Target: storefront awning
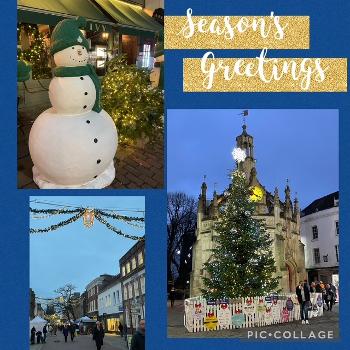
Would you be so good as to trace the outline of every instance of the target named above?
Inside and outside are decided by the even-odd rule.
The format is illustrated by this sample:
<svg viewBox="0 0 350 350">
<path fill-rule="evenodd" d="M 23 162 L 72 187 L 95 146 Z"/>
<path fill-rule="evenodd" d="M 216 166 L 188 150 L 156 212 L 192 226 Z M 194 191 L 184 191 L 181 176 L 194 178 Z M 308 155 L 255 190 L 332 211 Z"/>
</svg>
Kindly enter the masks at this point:
<svg viewBox="0 0 350 350">
<path fill-rule="evenodd" d="M 119 32 L 123 34 L 135 35 L 140 36 L 153 37 L 160 31 L 164 28 L 152 18 L 144 12 L 140 6 L 129 4 L 119 0 L 94 0 L 118 23 Z"/>
<path fill-rule="evenodd" d="M 77 16 L 84 16 L 87 20 L 87 25 L 85 29 L 93 31 L 106 32 L 110 32 L 112 28 L 117 26 L 90 0 L 54 0 L 49 1 L 45 0 L 17 0 L 18 18 L 18 22 L 26 23 L 41 24 L 56 25 L 61 20 L 65 18 L 71 18 Z"/>
</svg>

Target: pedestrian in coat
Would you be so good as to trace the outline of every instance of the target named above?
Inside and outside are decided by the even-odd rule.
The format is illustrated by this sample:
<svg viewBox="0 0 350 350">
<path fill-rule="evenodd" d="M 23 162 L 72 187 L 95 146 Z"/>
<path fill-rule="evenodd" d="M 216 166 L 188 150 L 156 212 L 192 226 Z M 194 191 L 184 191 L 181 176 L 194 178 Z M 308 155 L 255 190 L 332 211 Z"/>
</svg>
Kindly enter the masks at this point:
<svg viewBox="0 0 350 350">
<path fill-rule="evenodd" d="M 104 332 L 101 322 L 97 322 L 93 332 L 93 340 L 95 341 L 97 350 L 100 350 L 103 344 Z"/>
<path fill-rule="evenodd" d="M 136 332 L 133 336 L 131 342 L 131 346 L 130 350 L 145 350 L 145 320 L 140 320 L 139 325 L 139 326 Z"/>
<path fill-rule="evenodd" d="M 36 330 L 34 326 L 33 326 L 31 330 L 31 336 L 30 341 L 31 339 L 31 344 L 35 344 L 35 340 Z"/>
<path fill-rule="evenodd" d="M 46 324 L 43 328 L 43 343 L 47 342 L 46 341 L 47 331 L 47 327 Z"/>
<path fill-rule="evenodd" d="M 326 287 L 325 301 L 327 306 L 327 311 L 332 311 L 332 307 L 334 303 L 335 297 L 334 292 L 330 286 L 331 285 L 327 284 Z"/>
<path fill-rule="evenodd" d="M 316 287 L 315 282 L 312 282 L 310 286 L 310 293 L 315 293 L 316 291 Z"/>
<path fill-rule="evenodd" d="M 308 310 L 310 302 L 310 291 L 308 286 L 306 282 L 305 282 L 300 281 L 299 284 L 296 289 L 296 293 L 300 306 L 300 312 L 302 323 L 303 324 L 309 324 L 308 317 Z"/>
<path fill-rule="evenodd" d="M 119 323 L 118 329 L 120 333 L 121 338 L 123 335 L 123 327 L 122 323 Z"/>
<path fill-rule="evenodd" d="M 322 293 L 322 290 L 319 282 L 317 282 L 316 285 L 316 293 Z"/>
<path fill-rule="evenodd" d="M 42 333 L 40 330 L 36 333 L 37 339 L 37 344 L 40 344 L 42 341 Z"/>
<path fill-rule="evenodd" d="M 67 341 L 68 336 L 69 332 L 68 327 L 66 324 L 63 328 L 63 333 L 65 340 L 66 343 Z"/>
<path fill-rule="evenodd" d="M 69 328 L 70 337 L 72 342 L 74 341 L 75 333 L 76 329 L 75 324 L 71 324 Z"/>
</svg>

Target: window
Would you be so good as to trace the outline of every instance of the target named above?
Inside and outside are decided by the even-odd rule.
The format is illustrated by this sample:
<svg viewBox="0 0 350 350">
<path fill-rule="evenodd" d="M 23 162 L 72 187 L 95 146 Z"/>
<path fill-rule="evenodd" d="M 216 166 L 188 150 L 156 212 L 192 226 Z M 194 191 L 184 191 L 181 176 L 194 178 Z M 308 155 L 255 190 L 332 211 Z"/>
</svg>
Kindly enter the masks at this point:
<svg viewBox="0 0 350 350">
<path fill-rule="evenodd" d="M 122 276 L 125 276 L 126 272 L 125 271 L 125 266 L 122 266 Z"/>
<path fill-rule="evenodd" d="M 143 253 L 141 250 L 138 254 L 138 264 L 139 266 L 143 264 L 144 261 L 143 257 Z"/>
<path fill-rule="evenodd" d="M 117 293 L 113 292 L 113 305 L 116 305 L 116 294 Z"/>
<path fill-rule="evenodd" d="M 339 262 L 339 245 L 335 245 L 336 259 L 337 262 Z"/>
<path fill-rule="evenodd" d="M 143 276 L 140 278 L 141 292 L 143 294 L 145 294 L 145 276 Z"/>
<path fill-rule="evenodd" d="M 318 239 L 318 228 L 317 226 L 313 226 L 312 229 L 312 236 L 313 238 L 311 239 L 315 240 Z"/>
<path fill-rule="evenodd" d="M 130 300 L 132 298 L 133 298 L 132 284 L 130 282 L 128 285 L 128 292 Z"/>
<path fill-rule="evenodd" d="M 136 269 L 136 259 L 137 258 L 133 257 L 131 262 L 131 266 L 132 270 Z"/>
<path fill-rule="evenodd" d="M 124 300 L 127 300 L 128 299 L 127 286 L 124 285 L 124 289 L 123 287 L 124 291 Z"/>
<path fill-rule="evenodd" d="M 139 296 L 139 289 L 138 282 L 136 279 L 134 282 L 134 294 L 136 297 Z"/>
<path fill-rule="evenodd" d="M 319 264 L 320 262 L 320 253 L 319 248 L 315 248 L 314 251 L 314 260 L 315 264 Z"/>
<path fill-rule="evenodd" d="M 328 254 L 323 256 L 323 260 L 324 262 L 328 262 Z"/>
<path fill-rule="evenodd" d="M 337 220 L 335 223 L 336 230 L 336 234 L 339 235 L 339 223 Z"/>
<path fill-rule="evenodd" d="M 130 269 L 131 271 L 130 267 L 130 263 L 129 261 L 126 265 L 126 274 L 130 273 Z"/>
<path fill-rule="evenodd" d="M 120 298 L 119 291 L 117 291 L 117 303 L 120 304 Z"/>
<path fill-rule="evenodd" d="M 146 44 L 143 45 L 142 62 L 142 68 L 149 68 L 150 62 L 150 61 L 151 55 L 150 57 L 151 51 L 151 45 L 147 44 Z"/>
</svg>

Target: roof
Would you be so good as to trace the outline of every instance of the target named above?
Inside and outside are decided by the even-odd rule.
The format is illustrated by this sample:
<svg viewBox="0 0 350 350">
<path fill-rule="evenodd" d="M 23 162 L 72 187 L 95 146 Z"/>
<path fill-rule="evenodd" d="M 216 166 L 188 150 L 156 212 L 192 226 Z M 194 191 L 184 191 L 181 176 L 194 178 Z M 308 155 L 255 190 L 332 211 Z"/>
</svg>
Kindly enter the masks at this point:
<svg viewBox="0 0 350 350">
<path fill-rule="evenodd" d="M 122 34 L 138 35 L 153 36 L 157 33 L 163 30 L 163 27 L 156 21 L 151 17 L 144 12 L 141 6 L 129 4 L 119 0 L 95 0 L 98 5 L 113 18 L 120 27 L 119 30 Z"/>
<path fill-rule="evenodd" d="M 302 210 L 301 215 L 302 217 L 308 215 L 324 210 L 325 210 L 338 206 L 339 195 L 339 191 L 337 191 L 315 200 L 309 205 L 304 209 Z"/>
<path fill-rule="evenodd" d="M 110 26 L 114 26 L 115 25 L 111 19 L 106 15 L 103 12 L 95 3 L 89 0 L 57 0 L 53 1 L 41 0 L 17 0 L 18 16 L 18 21 L 26 23 L 37 23 L 55 25 L 62 19 L 77 16 L 82 16 L 86 18 L 89 24 L 90 21 L 94 22 L 103 23 Z"/>
<path fill-rule="evenodd" d="M 115 276 L 109 281 L 99 290 L 99 294 L 100 294 L 105 291 L 109 289 L 113 286 L 119 283 L 121 283 L 121 278 L 120 280 L 121 275 L 119 274 Z"/>
</svg>

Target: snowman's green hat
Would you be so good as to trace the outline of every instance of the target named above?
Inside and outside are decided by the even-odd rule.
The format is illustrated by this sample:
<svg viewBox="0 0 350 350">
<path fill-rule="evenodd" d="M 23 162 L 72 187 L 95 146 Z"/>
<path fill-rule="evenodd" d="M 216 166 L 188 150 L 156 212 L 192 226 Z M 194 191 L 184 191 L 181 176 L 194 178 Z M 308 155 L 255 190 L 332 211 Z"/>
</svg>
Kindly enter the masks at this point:
<svg viewBox="0 0 350 350">
<path fill-rule="evenodd" d="M 86 19 L 82 17 L 78 17 L 74 19 L 66 19 L 59 22 L 54 29 L 51 36 L 51 54 L 54 54 L 71 46 L 77 45 L 81 45 L 88 49 L 88 41 L 81 32 L 79 28 L 85 27 L 86 23 Z"/>
</svg>

